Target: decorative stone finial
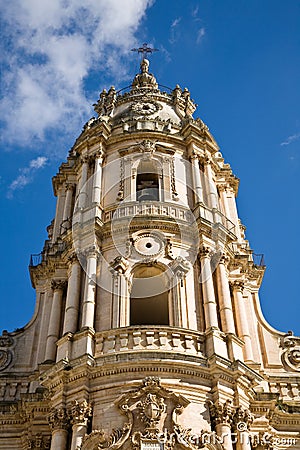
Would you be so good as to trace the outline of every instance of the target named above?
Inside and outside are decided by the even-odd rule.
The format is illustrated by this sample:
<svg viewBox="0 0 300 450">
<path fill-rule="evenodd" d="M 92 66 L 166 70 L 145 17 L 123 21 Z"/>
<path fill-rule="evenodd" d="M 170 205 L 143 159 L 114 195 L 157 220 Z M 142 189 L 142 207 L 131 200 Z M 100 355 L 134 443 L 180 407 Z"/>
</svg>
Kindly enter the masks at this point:
<svg viewBox="0 0 300 450">
<path fill-rule="evenodd" d="M 133 81 L 132 86 L 133 89 L 145 88 L 152 89 L 157 89 L 158 85 L 154 76 L 150 73 L 149 72 L 149 62 L 148 60 L 144 58 L 141 62 L 140 67 L 140 73 L 136 75 Z"/>
</svg>

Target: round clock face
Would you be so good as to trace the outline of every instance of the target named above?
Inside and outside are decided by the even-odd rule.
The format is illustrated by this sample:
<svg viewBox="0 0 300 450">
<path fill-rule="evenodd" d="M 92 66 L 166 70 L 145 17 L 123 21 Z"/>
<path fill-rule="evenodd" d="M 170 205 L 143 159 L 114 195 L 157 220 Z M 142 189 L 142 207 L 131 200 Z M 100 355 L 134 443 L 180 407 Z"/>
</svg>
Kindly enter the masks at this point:
<svg viewBox="0 0 300 450">
<path fill-rule="evenodd" d="M 143 255 L 146 256 L 152 256 L 156 255 L 161 251 L 163 247 L 163 243 L 159 237 L 154 235 L 144 235 L 137 238 L 134 244 L 135 248 L 138 253 Z"/>
<path fill-rule="evenodd" d="M 131 108 L 134 113 L 145 115 L 149 115 L 154 113 L 159 110 L 159 106 L 157 103 L 147 102 L 136 102 L 131 105 Z"/>
</svg>

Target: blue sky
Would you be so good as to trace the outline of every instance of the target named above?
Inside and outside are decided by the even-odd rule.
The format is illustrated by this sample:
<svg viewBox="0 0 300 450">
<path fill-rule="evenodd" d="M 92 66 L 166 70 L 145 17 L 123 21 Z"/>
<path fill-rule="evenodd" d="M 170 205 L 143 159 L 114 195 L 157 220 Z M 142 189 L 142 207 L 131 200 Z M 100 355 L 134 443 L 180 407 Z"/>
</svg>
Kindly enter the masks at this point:
<svg viewBox="0 0 300 450">
<path fill-rule="evenodd" d="M 155 0 L 88 0 L 84 2 L 56 0 L 14 0 L 7 2 L 1 1 L 1 94 L 0 105 L 1 147 L 0 158 L 1 246 L 2 250 L 0 330 L 21 327 L 31 318 L 35 302 L 27 268 L 30 254 L 41 252 L 46 234 L 46 228 L 53 218 L 55 209 L 51 180 L 87 120 L 94 115 L 92 107 L 102 89 L 113 84 L 119 89 L 128 85 L 138 70 L 139 58 L 129 50 L 146 41 L 159 49 L 151 58 L 151 70 L 161 84 L 173 87 L 177 84 L 188 87 L 193 98 L 199 106 L 195 115 L 201 117 L 215 137 L 225 158 L 241 181 L 238 199 L 240 217 L 247 228 L 246 235 L 255 253 L 265 253 L 267 268 L 261 291 L 261 302 L 265 317 L 276 328 L 282 331 L 292 330 L 300 336 L 299 273 L 300 169 L 300 3 L 294 0 L 198 0 Z"/>
</svg>

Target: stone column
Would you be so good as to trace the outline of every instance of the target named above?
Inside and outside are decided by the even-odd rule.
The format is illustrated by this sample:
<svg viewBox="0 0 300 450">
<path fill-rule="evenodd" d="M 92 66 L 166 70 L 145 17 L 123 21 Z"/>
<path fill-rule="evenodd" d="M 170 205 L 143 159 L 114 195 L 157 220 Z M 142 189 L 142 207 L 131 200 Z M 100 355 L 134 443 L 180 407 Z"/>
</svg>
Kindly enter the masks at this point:
<svg viewBox="0 0 300 450">
<path fill-rule="evenodd" d="M 211 270 L 210 257 L 210 251 L 208 248 L 204 247 L 200 252 L 201 272 L 200 277 L 200 281 L 202 284 L 203 299 L 205 319 L 206 325 L 206 330 L 213 328 L 219 328 L 218 326 L 217 307 L 216 303 L 214 287 Z"/>
<path fill-rule="evenodd" d="M 218 203 L 217 192 L 215 184 L 213 177 L 213 174 L 211 165 L 211 161 L 208 159 L 205 160 L 204 170 L 206 178 L 207 188 L 208 197 L 209 201 L 209 206 L 213 209 L 217 209 L 218 207 Z"/>
<path fill-rule="evenodd" d="M 80 296 L 81 274 L 81 266 L 78 260 L 76 255 L 72 255 L 71 260 L 70 274 L 69 276 L 67 293 L 65 313 L 64 323 L 63 330 L 63 334 L 70 332 L 74 334 L 77 330 L 78 324 L 78 317 Z"/>
<path fill-rule="evenodd" d="M 228 399 L 224 404 L 217 402 L 215 403 L 209 402 L 209 407 L 211 420 L 212 424 L 212 428 L 215 429 L 217 436 L 222 439 L 223 448 L 226 450 L 233 450 L 232 440 L 231 433 L 231 426 L 232 422 L 233 412 L 231 405 L 231 403 Z"/>
<path fill-rule="evenodd" d="M 234 334 L 235 332 L 235 327 L 233 314 L 231 297 L 228 278 L 227 276 L 225 263 L 227 258 L 223 254 L 217 268 L 217 284 L 218 294 L 220 306 L 220 312 L 222 328 L 222 332 Z"/>
<path fill-rule="evenodd" d="M 191 155 L 192 171 L 193 187 L 195 198 L 195 203 L 203 203 L 203 192 L 201 180 L 199 163 L 199 159 L 197 155 L 193 155 L 192 157 Z"/>
<path fill-rule="evenodd" d="M 245 361 L 253 361 L 253 354 L 252 349 L 251 338 L 248 325 L 248 320 L 247 313 L 245 307 L 245 300 L 243 294 L 244 285 L 241 281 L 236 281 L 231 284 L 232 285 L 234 301 L 237 326 L 238 335 L 242 338 L 245 344 L 244 349 L 244 357 Z"/>
<path fill-rule="evenodd" d="M 187 298 L 187 288 L 186 277 L 189 272 L 191 268 L 188 262 L 184 258 L 180 257 L 176 257 L 170 265 L 175 277 L 175 285 L 173 291 L 174 299 L 173 316 L 174 322 L 174 326 L 186 328 L 190 328 L 189 314 L 189 310 L 188 306 L 189 300 L 193 300 L 195 299 L 191 297 L 190 299 Z M 196 306 L 191 304 L 191 312 L 196 310 Z"/>
<path fill-rule="evenodd" d="M 101 199 L 101 194 L 102 174 L 102 170 L 103 154 L 104 153 L 100 152 L 95 155 L 94 173 L 93 180 L 93 185 L 92 202 L 95 204 L 100 205 Z"/>
<path fill-rule="evenodd" d="M 62 407 L 58 408 L 52 408 L 48 417 L 48 421 L 51 429 L 52 434 L 51 441 L 51 446 L 50 450 L 67 450 L 68 431 L 69 425 L 69 417 L 65 408 Z"/>
<path fill-rule="evenodd" d="M 54 224 L 53 229 L 52 242 L 55 242 L 60 233 L 60 226 L 62 221 L 65 197 L 65 192 L 63 188 L 61 187 L 58 191 L 57 197 L 56 210 Z"/>
<path fill-rule="evenodd" d="M 72 404 L 70 411 L 71 420 L 72 426 L 72 435 L 71 450 L 76 450 L 81 448 L 82 441 L 87 431 L 87 424 L 88 420 L 92 415 L 92 408 L 90 404 L 85 400 L 79 402 L 75 400 Z"/>
<path fill-rule="evenodd" d="M 112 308 L 111 327 L 115 328 L 127 326 L 129 325 L 129 301 L 128 284 L 125 275 L 125 273 L 128 267 L 128 264 L 125 258 L 121 257 L 117 257 L 110 263 L 111 267 L 110 271 L 112 275 Z"/>
<path fill-rule="evenodd" d="M 252 414 L 251 416 L 250 411 L 241 407 L 238 407 L 235 412 L 233 417 L 234 429 L 237 437 L 236 450 L 251 450 L 251 444 L 249 430 L 249 426 L 253 420 Z"/>
<path fill-rule="evenodd" d="M 89 159 L 88 157 L 84 157 L 82 158 L 83 164 L 82 162 L 81 176 L 79 184 L 78 197 L 78 209 L 83 209 L 86 205 L 86 198 L 87 194 L 86 189 L 86 185 L 88 174 L 89 163 Z"/>
<path fill-rule="evenodd" d="M 95 247 L 91 247 L 91 248 L 87 250 L 86 280 L 85 285 L 83 301 L 82 326 L 82 328 L 94 328 L 95 301 L 96 286 L 97 263 L 99 252 Z"/>
<path fill-rule="evenodd" d="M 231 214 L 228 202 L 227 193 L 227 186 L 224 184 L 218 186 L 223 207 L 224 207 L 224 213 L 226 217 L 230 220 L 232 220 Z"/>
<path fill-rule="evenodd" d="M 227 190 L 227 203 L 229 207 L 230 215 L 229 217 L 231 221 L 235 224 L 236 234 L 237 237 L 239 241 L 242 239 L 241 234 L 240 225 L 240 221 L 238 215 L 237 207 L 236 203 L 235 194 L 233 188 L 229 186 Z"/>
<path fill-rule="evenodd" d="M 67 219 L 71 220 L 72 205 L 73 195 L 75 185 L 70 183 L 67 183 L 66 188 L 66 196 L 64 205 L 63 216 L 63 221 L 66 221 Z"/>
<path fill-rule="evenodd" d="M 66 280 L 52 280 L 51 286 L 54 292 L 53 295 L 48 331 L 46 344 L 45 359 L 47 361 L 54 361 L 56 354 L 56 343 L 59 337 L 60 328 L 61 324 L 63 291 L 66 285 Z"/>
</svg>

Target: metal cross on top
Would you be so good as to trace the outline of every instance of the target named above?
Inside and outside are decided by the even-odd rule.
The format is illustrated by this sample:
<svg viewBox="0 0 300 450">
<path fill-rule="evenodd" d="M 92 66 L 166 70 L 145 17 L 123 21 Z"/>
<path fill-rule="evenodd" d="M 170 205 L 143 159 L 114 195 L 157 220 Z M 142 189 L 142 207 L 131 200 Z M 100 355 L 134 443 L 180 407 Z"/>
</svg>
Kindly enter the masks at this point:
<svg viewBox="0 0 300 450">
<path fill-rule="evenodd" d="M 159 51 L 158 49 L 149 47 L 147 43 L 144 43 L 141 47 L 137 48 L 134 48 L 130 50 L 138 53 L 141 54 L 142 54 L 142 60 L 148 54 L 152 54 L 154 52 Z"/>
</svg>

